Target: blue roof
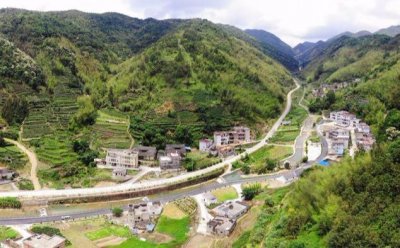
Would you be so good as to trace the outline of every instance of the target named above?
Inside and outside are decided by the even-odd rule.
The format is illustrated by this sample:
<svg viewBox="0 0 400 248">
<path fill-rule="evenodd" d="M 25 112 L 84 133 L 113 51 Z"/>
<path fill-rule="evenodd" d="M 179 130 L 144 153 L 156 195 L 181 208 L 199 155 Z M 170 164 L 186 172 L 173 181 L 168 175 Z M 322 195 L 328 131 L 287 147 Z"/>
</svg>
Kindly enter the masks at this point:
<svg viewBox="0 0 400 248">
<path fill-rule="evenodd" d="M 150 223 L 151 224 L 147 224 L 146 227 L 147 231 L 153 232 L 152 231 L 154 230 L 155 226 L 154 224 Z"/>
<path fill-rule="evenodd" d="M 330 164 L 328 160 L 321 160 L 319 163 L 320 165 L 325 166 L 329 166 Z"/>
</svg>

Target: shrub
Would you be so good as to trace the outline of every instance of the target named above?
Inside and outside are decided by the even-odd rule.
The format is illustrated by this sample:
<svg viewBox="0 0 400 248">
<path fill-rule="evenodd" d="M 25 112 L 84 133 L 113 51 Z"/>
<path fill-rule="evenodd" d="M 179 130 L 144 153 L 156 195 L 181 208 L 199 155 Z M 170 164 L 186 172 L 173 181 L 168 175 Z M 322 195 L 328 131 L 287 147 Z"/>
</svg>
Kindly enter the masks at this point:
<svg viewBox="0 0 400 248">
<path fill-rule="evenodd" d="M 22 179 L 22 180 L 18 182 L 18 188 L 21 190 L 34 190 L 34 186 L 32 182 L 30 180 L 26 179 Z"/>
<path fill-rule="evenodd" d="M 112 209 L 112 212 L 113 216 L 117 217 L 121 217 L 123 212 L 123 209 L 118 207 L 116 207 Z"/>
<path fill-rule="evenodd" d="M 243 196 L 245 200 L 252 200 L 255 196 L 261 192 L 261 185 L 258 183 L 256 183 L 243 188 L 242 195 Z"/>
<path fill-rule="evenodd" d="M 3 197 L 1 198 L 0 199 L 0 208 L 14 208 L 18 209 L 21 208 L 22 205 L 20 201 L 15 197 Z"/>
</svg>

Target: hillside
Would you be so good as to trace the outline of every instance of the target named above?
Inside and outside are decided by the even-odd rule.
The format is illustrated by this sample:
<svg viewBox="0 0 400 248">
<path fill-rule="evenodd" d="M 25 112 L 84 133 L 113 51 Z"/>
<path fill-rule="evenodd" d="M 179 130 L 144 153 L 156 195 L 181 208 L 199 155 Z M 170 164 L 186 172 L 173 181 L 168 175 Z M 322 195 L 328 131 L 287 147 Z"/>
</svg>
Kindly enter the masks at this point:
<svg viewBox="0 0 400 248">
<path fill-rule="evenodd" d="M 289 70 L 296 71 L 298 70 L 298 62 L 294 57 L 295 55 L 291 47 L 280 39 L 280 38 L 271 33 L 267 32 L 263 30 L 251 29 L 247 29 L 245 32 L 256 39 L 265 50 L 267 54 L 274 58 L 281 63 L 286 66 Z"/>
<path fill-rule="evenodd" d="M 181 142 L 194 146 L 199 138 L 209 135 L 213 130 L 226 129 L 237 124 L 249 125 L 260 132 L 270 120 L 278 115 L 284 104 L 285 94 L 293 85 L 289 72 L 280 64 L 266 55 L 254 39 L 238 29 L 201 20 L 168 20 L 160 21 L 153 19 L 140 20 L 115 13 L 90 14 L 77 11 L 55 12 L 40 12 L 3 8 L 0 12 L 0 35 L 11 42 L 2 42 L 1 46 L 10 47 L 1 51 L 7 58 L 0 63 L 6 63 L 4 68 L 23 68 L 23 73 L 19 70 L 11 70 L 12 75 L 2 73 L 2 102 L 10 95 L 18 94 L 18 101 L 9 101 L 7 116 L 11 116 L 15 121 L 10 122 L 9 132 L 16 134 L 21 129 L 21 139 L 37 152 L 40 161 L 39 176 L 43 183 L 51 187 L 79 186 L 91 186 L 105 176 L 94 170 L 92 160 L 103 147 L 125 148 L 138 143 L 161 146 L 167 142 Z M 82 143 L 85 149 L 75 150 L 75 145 Z"/>
<path fill-rule="evenodd" d="M 379 34 L 386 35 L 393 37 L 398 36 L 396 35 L 400 34 L 400 25 L 396 25 L 398 26 L 391 26 L 387 28 L 381 29 L 376 32 L 375 33 L 375 34 Z"/>
<path fill-rule="evenodd" d="M 384 45 L 388 43 L 390 39 L 388 36 L 378 35 L 374 35 L 372 36 L 365 36 L 358 38 L 353 38 L 345 36 L 320 46 L 320 50 L 313 55 L 312 60 L 304 69 L 302 73 L 307 80 L 314 81 L 340 82 L 362 77 L 365 73 L 370 70 L 375 66 L 383 62 L 385 53 Z M 316 47 L 312 49 L 316 52 Z"/>
<path fill-rule="evenodd" d="M 140 54 L 125 62 L 118 67 L 116 75 L 108 82 L 109 86 L 114 88 L 117 95 L 122 95 L 118 99 L 120 109 L 127 111 L 137 110 L 135 116 L 147 121 L 151 120 L 157 123 L 164 123 L 165 129 L 171 129 L 178 124 L 193 129 L 193 137 L 199 137 L 203 133 L 210 133 L 214 130 L 227 128 L 235 123 L 242 123 L 253 126 L 255 122 L 261 124 L 266 120 L 277 116 L 282 106 L 285 90 L 292 85 L 290 77 L 284 68 L 257 49 L 244 41 L 232 36 L 221 27 L 204 20 L 193 20 L 182 25 L 174 32 L 167 35 Z M 164 134 L 169 132 L 166 130 L 158 130 Z M 199 129 L 198 124 L 204 127 Z"/>
</svg>

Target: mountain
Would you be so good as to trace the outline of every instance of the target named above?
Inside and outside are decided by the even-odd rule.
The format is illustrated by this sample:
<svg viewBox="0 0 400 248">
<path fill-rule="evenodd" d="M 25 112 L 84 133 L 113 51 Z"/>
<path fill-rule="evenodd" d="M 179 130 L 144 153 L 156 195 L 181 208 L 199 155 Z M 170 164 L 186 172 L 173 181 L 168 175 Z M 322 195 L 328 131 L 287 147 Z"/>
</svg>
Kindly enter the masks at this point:
<svg viewBox="0 0 400 248">
<path fill-rule="evenodd" d="M 111 147 L 125 148 L 132 144 L 132 135 L 136 144 L 154 145 L 161 148 L 166 143 L 178 142 L 196 146 L 196 141 L 216 130 L 227 129 L 234 125 L 248 125 L 259 135 L 269 120 L 276 117 L 284 106 L 285 94 L 293 85 L 289 71 L 267 53 L 258 41 L 239 29 L 198 19 L 174 20 L 137 19 L 116 13 L 92 14 L 73 10 L 58 12 L 40 12 L 15 9 L 0 9 L 0 36 L 7 40 L 0 44 L 6 48 L 1 50 L 0 94 L 2 103 L 11 95 L 17 95 L 19 100 L 5 103 L 7 116 L 17 116 L 8 131 L 17 134 L 22 126 L 21 138 L 37 152 L 39 160 L 49 169 L 39 171 L 40 178 L 48 187 L 90 186 L 96 183 L 96 170 L 92 166 L 93 157 L 104 148 Z M 84 145 L 86 149 L 75 150 L 76 144 Z"/>
<path fill-rule="evenodd" d="M 372 35 L 372 33 L 368 31 L 362 30 L 364 31 L 355 32 L 355 33 L 347 31 L 339 34 L 333 37 L 332 37 L 325 42 L 328 42 L 333 41 L 344 36 L 350 37 L 353 38 L 357 38 L 365 36 Z"/>
<path fill-rule="evenodd" d="M 267 54 L 274 58 L 289 69 L 293 71 L 298 70 L 298 64 L 294 56 L 295 55 L 291 47 L 279 38 L 273 34 L 263 30 L 251 29 L 247 29 L 245 32 L 256 39 L 265 50 Z"/>
<path fill-rule="evenodd" d="M 343 36 L 328 43 L 326 42 L 320 46 L 321 50 L 318 51 L 314 48 L 315 53 L 312 57 L 312 61 L 303 69 L 303 74 L 309 81 L 334 82 L 339 82 L 353 80 L 361 77 L 367 72 L 384 61 L 385 51 L 384 45 L 389 43 L 390 39 L 388 36 L 380 35 L 373 35 L 369 36 L 363 36 L 359 38 L 352 38 L 348 36 Z"/>
<path fill-rule="evenodd" d="M 379 34 L 386 35 L 393 37 L 399 34 L 400 34 L 400 25 L 396 25 L 398 26 L 391 26 L 387 28 L 381 29 L 376 32 L 375 33 L 375 34 Z"/>
</svg>

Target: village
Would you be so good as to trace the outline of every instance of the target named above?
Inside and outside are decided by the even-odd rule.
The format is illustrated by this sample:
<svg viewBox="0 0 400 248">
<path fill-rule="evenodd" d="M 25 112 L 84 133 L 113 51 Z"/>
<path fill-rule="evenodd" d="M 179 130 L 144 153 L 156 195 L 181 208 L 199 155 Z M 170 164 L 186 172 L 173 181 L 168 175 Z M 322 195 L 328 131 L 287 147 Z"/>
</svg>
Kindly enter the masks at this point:
<svg viewBox="0 0 400 248">
<path fill-rule="evenodd" d="M 187 153 L 192 151 L 192 148 L 182 144 L 167 144 L 164 150 L 158 150 L 154 147 L 144 146 L 138 146 L 131 149 L 107 149 L 106 157 L 102 159 L 94 159 L 98 168 L 107 169 L 111 169 L 113 178 L 117 180 L 124 181 L 130 180 L 128 170 L 140 170 L 155 171 L 159 173 L 172 172 L 178 173 L 184 171 L 182 163 Z M 199 142 L 199 151 L 213 157 L 217 157 L 223 159 L 235 155 L 237 146 L 249 143 L 251 142 L 251 135 L 249 127 L 235 127 L 229 131 L 218 131 L 214 132 L 214 140 L 208 139 L 201 139 Z"/>
<path fill-rule="evenodd" d="M 375 140 L 371 132 L 369 125 L 359 119 L 353 114 L 346 111 L 334 111 L 329 113 L 329 117 L 318 126 L 318 129 L 322 134 L 326 140 L 328 145 L 328 155 L 326 159 L 336 161 L 346 155 L 346 151 L 352 158 L 356 152 L 361 150 L 363 151 L 367 151 L 371 150 Z"/>
</svg>

